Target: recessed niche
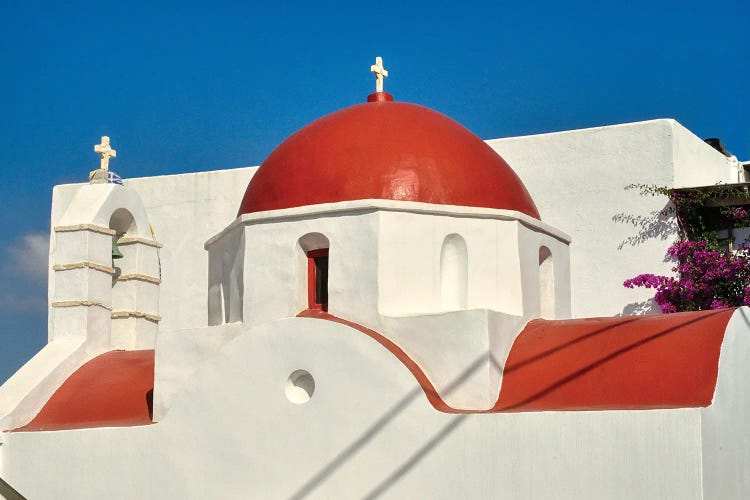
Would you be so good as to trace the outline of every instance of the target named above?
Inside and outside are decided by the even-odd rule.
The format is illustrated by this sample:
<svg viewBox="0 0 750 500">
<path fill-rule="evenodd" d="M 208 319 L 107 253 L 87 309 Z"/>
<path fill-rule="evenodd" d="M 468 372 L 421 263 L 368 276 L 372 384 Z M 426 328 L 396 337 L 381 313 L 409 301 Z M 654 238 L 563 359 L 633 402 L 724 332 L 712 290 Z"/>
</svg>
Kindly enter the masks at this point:
<svg viewBox="0 0 750 500">
<path fill-rule="evenodd" d="M 295 370 L 288 378 L 285 385 L 285 393 L 289 401 L 295 404 L 302 404 L 308 402 L 314 393 L 315 387 L 315 382 L 311 374 L 305 370 Z"/>
</svg>

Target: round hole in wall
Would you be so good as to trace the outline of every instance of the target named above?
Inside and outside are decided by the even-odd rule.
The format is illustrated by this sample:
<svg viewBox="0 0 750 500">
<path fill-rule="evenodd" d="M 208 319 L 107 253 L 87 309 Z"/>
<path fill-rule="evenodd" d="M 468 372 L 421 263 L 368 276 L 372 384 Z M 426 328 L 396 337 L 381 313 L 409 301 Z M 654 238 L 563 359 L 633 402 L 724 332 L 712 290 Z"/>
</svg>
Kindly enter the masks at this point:
<svg viewBox="0 0 750 500">
<path fill-rule="evenodd" d="M 289 401 L 295 404 L 302 404 L 308 402 L 314 393 L 315 387 L 315 382 L 311 374 L 305 370 L 295 370 L 288 378 L 285 385 L 285 392 Z"/>
</svg>

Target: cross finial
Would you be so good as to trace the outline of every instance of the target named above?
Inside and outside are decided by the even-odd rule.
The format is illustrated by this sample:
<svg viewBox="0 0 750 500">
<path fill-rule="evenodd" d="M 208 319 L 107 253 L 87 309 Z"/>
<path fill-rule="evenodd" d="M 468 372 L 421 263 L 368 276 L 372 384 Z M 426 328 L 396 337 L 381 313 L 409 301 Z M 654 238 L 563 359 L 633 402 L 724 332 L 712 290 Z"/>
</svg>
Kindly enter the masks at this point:
<svg viewBox="0 0 750 500">
<path fill-rule="evenodd" d="M 376 57 L 375 64 L 371 66 L 371 73 L 375 74 L 376 82 L 376 92 L 383 92 L 383 88 L 384 78 L 388 76 L 388 71 L 383 67 L 382 57 Z"/>
<path fill-rule="evenodd" d="M 101 144 L 94 145 L 94 151 L 99 154 L 101 160 L 100 169 L 104 170 L 108 170 L 109 159 L 116 157 L 116 151 L 110 147 L 110 138 L 107 136 L 101 136 Z"/>
</svg>

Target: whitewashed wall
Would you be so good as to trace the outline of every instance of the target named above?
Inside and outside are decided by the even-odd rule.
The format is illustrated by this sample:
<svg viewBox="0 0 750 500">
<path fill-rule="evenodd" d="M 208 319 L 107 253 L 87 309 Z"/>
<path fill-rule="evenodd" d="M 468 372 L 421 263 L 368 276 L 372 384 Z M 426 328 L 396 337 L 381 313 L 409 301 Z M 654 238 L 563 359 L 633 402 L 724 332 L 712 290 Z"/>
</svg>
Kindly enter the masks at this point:
<svg viewBox="0 0 750 500">
<path fill-rule="evenodd" d="M 729 322 L 722 347 L 719 365 L 719 375 L 712 405 L 702 410 L 701 422 L 703 462 L 703 480 L 706 499 L 735 499 L 747 498 L 750 487 L 750 442 L 745 426 L 750 420 L 750 393 L 747 389 L 747 383 L 750 379 L 750 307 L 743 307 L 736 311 Z"/>
<path fill-rule="evenodd" d="M 627 185 L 635 183 L 680 187 L 732 182 L 726 158 L 674 120 L 663 119 L 651 121 L 487 141 L 514 169 L 530 192 L 544 221 L 571 235 L 571 269 L 572 313 L 574 317 L 603 316 L 660 311 L 650 300 L 654 291 L 646 289 L 629 290 L 622 286 L 622 281 L 642 273 L 670 274 L 672 264 L 663 261 L 667 247 L 676 239 L 676 227 L 672 220 L 657 217 L 657 213 L 667 205 L 666 198 L 642 196 L 635 190 L 624 190 Z"/>
<path fill-rule="evenodd" d="M 206 243 L 211 258 L 211 319 L 228 319 L 219 309 L 236 310 L 235 284 L 241 276 L 242 321 L 249 327 L 296 315 L 307 308 L 307 264 L 301 242 L 311 237 L 321 241 L 315 248 L 329 248 L 328 312 L 377 330 L 394 341 L 419 363 L 435 386 L 452 406 L 463 409 L 485 409 L 493 406 L 500 382 L 490 358 L 491 351 L 504 358 L 508 351 L 492 351 L 495 336 L 512 341 L 527 319 L 540 316 L 539 249 L 543 246 L 552 249 L 558 279 L 551 285 L 559 319 L 569 317 L 568 260 L 567 236 L 531 218 L 512 211 L 447 206 L 388 200 L 359 200 L 245 215 Z M 445 270 L 445 238 L 461 241 L 450 270 Z M 239 248 L 238 226 L 244 225 L 244 261 L 226 249 Z M 472 374 L 461 387 L 451 387 L 451 378 L 470 369 Z M 512 317 L 512 321 L 491 322 L 487 309 Z M 218 278 L 223 279 L 224 307 L 218 300 Z M 443 303 L 443 294 L 462 294 L 450 304 Z M 180 363 L 174 358 L 163 362 Z"/>
<path fill-rule="evenodd" d="M 159 330 L 167 330 L 203 326 L 207 325 L 208 256 L 203 247 L 204 242 L 234 220 L 247 184 L 257 168 L 250 167 L 238 169 L 126 180 L 126 184 L 140 193 L 159 241 L 164 245 L 161 250 L 162 272 L 161 298 L 162 320 Z"/>
<path fill-rule="evenodd" d="M 385 211 L 381 213 L 379 252 L 380 262 L 380 312 L 387 316 L 402 316 L 420 314 L 433 314 L 458 309 L 444 306 L 441 296 L 441 249 L 445 238 L 450 235 L 459 235 L 466 244 L 466 296 L 464 309 L 488 309 L 513 315 L 535 317 L 539 314 L 538 253 L 541 246 L 551 247 L 558 262 L 557 277 L 558 318 L 569 318 L 569 291 L 567 287 L 568 251 L 567 236 L 558 232 L 556 237 L 525 225 L 517 220 L 500 218 L 491 210 L 475 210 L 474 215 L 457 210 L 455 216 L 449 213 L 428 215 L 398 211 Z"/>
<path fill-rule="evenodd" d="M 317 320 L 286 319 L 243 332 L 196 372 L 168 415 L 160 424 L 135 428 L 0 434 L 0 475 L 29 498 L 302 498 L 305 494 L 312 498 L 515 498 L 702 499 L 700 419 L 699 409 L 652 411 L 592 412 L 549 412 L 529 414 L 460 415 L 437 413 L 429 404 L 410 372 L 377 342 L 345 326 Z M 309 403 L 295 404 L 286 399 L 285 384 L 291 372 L 307 369 L 316 385 Z"/>
</svg>

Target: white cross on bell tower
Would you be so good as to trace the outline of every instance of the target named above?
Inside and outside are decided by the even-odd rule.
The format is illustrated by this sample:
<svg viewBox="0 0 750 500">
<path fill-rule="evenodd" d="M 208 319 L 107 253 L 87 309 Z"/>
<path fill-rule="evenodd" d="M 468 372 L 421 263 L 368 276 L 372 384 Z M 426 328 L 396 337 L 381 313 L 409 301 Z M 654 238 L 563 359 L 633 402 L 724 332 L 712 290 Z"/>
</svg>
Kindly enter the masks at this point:
<svg viewBox="0 0 750 500">
<path fill-rule="evenodd" d="M 383 88 L 384 78 L 388 76 L 388 71 L 383 67 L 382 57 L 376 57 L 375 64 L 371 66 L 371 73 L 375 74 L 376 82 L 376 92 L 383 92 Z"/>
<path fill-rule="evenodd" d="M 103 170 L 108 170 L 109 159 L 116 157 L 116 151 L 110 147 L 110 138 L 107 136 L 101 136 L 101 144 L 94 145 L 94 151 L 99 154 L 101 160 L 100 169 Z"/>
</svg>

